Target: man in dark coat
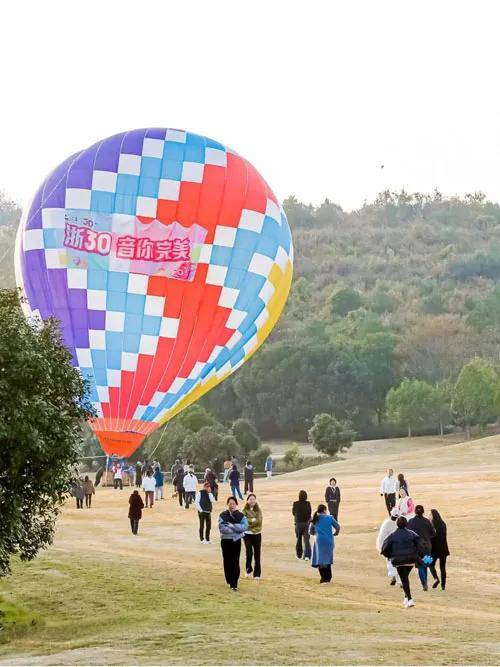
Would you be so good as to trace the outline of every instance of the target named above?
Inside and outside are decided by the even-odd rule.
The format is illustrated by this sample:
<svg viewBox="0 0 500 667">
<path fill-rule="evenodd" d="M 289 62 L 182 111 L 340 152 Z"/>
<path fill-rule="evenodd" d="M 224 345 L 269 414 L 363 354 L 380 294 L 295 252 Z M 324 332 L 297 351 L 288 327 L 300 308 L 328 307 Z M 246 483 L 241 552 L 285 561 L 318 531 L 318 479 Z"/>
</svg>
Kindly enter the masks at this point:
<svg viewBox="0 0 500 667">
<path fill-rule="evenodd" d="M 331 478 L 329 484 L 325 491 L 325 500 L 328 506 L 329 512 L 337 521 L 338 519 L 339 505 L 341 500 L 341 496 L 340 489 L 337 485 L 335 478 Z"/>
</svg>

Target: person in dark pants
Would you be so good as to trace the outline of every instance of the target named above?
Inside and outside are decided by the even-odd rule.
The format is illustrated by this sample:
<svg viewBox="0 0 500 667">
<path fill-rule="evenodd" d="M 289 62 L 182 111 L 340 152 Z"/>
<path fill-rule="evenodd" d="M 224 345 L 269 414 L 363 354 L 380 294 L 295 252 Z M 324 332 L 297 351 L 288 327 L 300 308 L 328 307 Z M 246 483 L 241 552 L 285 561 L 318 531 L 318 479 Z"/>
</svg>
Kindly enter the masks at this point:
<svg viewBox="0 0 500 667">
<path fill-rule="evenodd" d="M 235 498 L 238 495 L 241 500 L 243 500 L 243 496 L 240 489 L 240 474 L 237 468 L 237 464 L 233 464 L 231 471 L 229 474 L 229 479 L 231 492 Z"/>
<path fill-rule="evenodd" d="M 253 575 L 254 580 L 260 580 L 261 576 L 261 555 L 262 527 L 263 515 L 256 498 L 255 494 L 251 493 L 247 496 L 247 501 L 243 509 L 243 513 L 248 522 L 248 529 L 244 535 L 244 539 L 246 554 L 246 577 Z"/>
<path fill-rule="evenodd" d="M 182 507 L 184 502 L 184 485 L 183 487 L 184 471 L 181 465 L 176 469 L 172 482 L 178 498 L 179 505 Z"/>
<path fill-rule="evenodd" d="M 232 496 L 227 499 L 227 509 L 220 514 L 218 523 L 220 533 L 225 579 L 232 592 L 237 591 L 240 572 L 240 566 L 241 540 L 244 533 L 248 528 L 248 522 L 244 514 L 237 509 L 237 502 L 236 497 Z"/>
<path fill-rule="evenodd" d="M 130 520 L 131 529 L 133 534 L 137 536 L 138 532 L 139 522 L 142 517 L 142 509 L 144 508 L 144 504 L 138 490 L 134 490 L 130 496 L 129 501 L 129 509 L 128 516 Z"/>
<path fill-rule="evenodd" d="M 391 468 L 387 470 L 387 474 L 381 482 L 380 489 L 380 495 L 384 497 L 386 508 L 389 516 L 391 516 L 392 509 L 396 506 L 396 480 L 393 469 Z"/>
<path fill-rule="evenodd" d="M 339 506 L 341 499 L 340 489 L 337 485 L 335 478 L 331 478 L 329 484 L 325 491 L 325 501 L 327 502 L 329 513 L 337 520 L 338 518 Z"/>
<path fill-rule="evenodd" d="M 195 501 L 195 506 L 198 512 L 199 520 L 199 532 L 200 542 L 203 544 L 211 544 L 210 540 L 211 522 L 211 513 L 215 499 L 212 493 L 209 482 L 205 482 L 202 490 L 196 492 Z"/>
<path fill-rule="evenodd" d="M 211 492 L 214 498 L 216 502 L 218 498 L 218 491 L 217 476 L 215 472 L 210 468 L 206 468 L 203 482 L 209 484 Z"/>
<path fill-rule="evenodd" d="M 315 512 L 310 525 L 310 534 L 315 536 L 312 559 L 311 565 L 318 568 L 320 575 L 320 584 L 327 584 L 331 582 L 332 578 L 332 568 L 335 545 L 335 541 L 334 536 L 338 535 L 340 531 L 340 526 L 336 519 L 327 513 L 326 505 L 320 504 Z"/>
<path fill-rule="evenodd" d="M 307 498 L 307 493 L 304 489 L 299 492 L 298 501 L 293 502 L 292 512 L 295 523 L 296 545 L 296 556 L 300 559 L 304 558 L 305 561 L 309 561 L 311 557 L 311 550 L 309 532 L 309 528 L 312 512 L 311 505 Z"/>
<path fill-rule="evenodd" d="M 427 566 L 423 560 L 425 556 L 431 556 L 432 542 L 435 536 L 435 531 L 431 521 L 424 516 L 424 507 L 421 505 L 416 505 L 415 510 L 415 516 L 408 521 L 408 528 L 416 533 L 420 537 L 419 546 L 418 573 L 424 591 L 428 591 L 427 577 L 428 579 Z"/>
<path fill-rule="evenodd" d="M 71 492 L 76 501 L 76 505 L 77 509 L 83 509 L 83 502 L 85 495 L 84 488 L 80 479 L 77 479 L 72 483 Z"/>
<path fill-rule="evenodd" d="M 409 608 L 414 606 L 414 602 L 411 595 L 409 576 L 418 558 L 419 535 L 407 528 L 407 519 L 401 515 L 397 520 L 397 529 L 387 537 L 382 547 L 381 554 L 390 559 L 392 564 L 396 567 L 404 592 L 404 607 Z"/>
<path fill-rule="evenodd" d="M 250 461 L 247 461 L 244 468 L 244 493 L 246 494 L 249 492 L 253 493 L 254 489 L 253 487 L 254 477 L 254 470 L 253 466 Z"/>
<path fill-rule="evenodd" d="M 142 486 L 142 465 L 140 461 L 136 461 L 135 472 L 135 487 L 137 488 L 141 488 Z"/>
<path fill-rule="evenodd" d="M 439 512 L 435 509 L 431 509 L 430 518 L 435 531 L 435 535 L 432 541 L 431 555 L 433 559 L 433 563 L 429 568 L 434 579 L 432 589 L 436 588 L 441 582 L 441 589 L 445 591 L 446 585 L 446 561 L 450 553 L 447 541 L 447 527 Z M 441 580 L 439 579 L 436 570 L 436 561 L 439 560 Z"/>
<path fill-rule="evenodd" d="M 87 475 L 86 475 L 84 479 L 83 485 L 85 496 L 85 504 L 87 508 L 91 508 L 92 495 L 95 494 L 95 490 L 94 485 Z"/>
</svg>

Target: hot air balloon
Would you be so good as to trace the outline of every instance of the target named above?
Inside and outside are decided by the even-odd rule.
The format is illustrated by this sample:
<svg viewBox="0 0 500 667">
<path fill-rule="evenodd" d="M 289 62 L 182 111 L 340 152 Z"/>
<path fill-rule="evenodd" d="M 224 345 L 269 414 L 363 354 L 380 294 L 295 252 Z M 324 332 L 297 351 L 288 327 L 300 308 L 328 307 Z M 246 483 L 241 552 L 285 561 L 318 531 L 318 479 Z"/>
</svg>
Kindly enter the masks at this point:
<svg viewBox="0 0 500 667">
<path fill-rule="evenodd" d="M 177 129 L 148 128 L 113 135 L 66 159 L 45 179 L 23 216 L 17 239 L 16 278 L 26 297 L 28 313 L 44 319 L 52 315 L 60 321 L 63 338 L 75 365 L 88 380 L 97 418 L 90 423 L 107 455 L 130 456 L 146 436 L 233 373 L 259 348 L 274 326 L 285 304 L 292 278 L 293 246 L 287 219 L 269 186 L 250 163 L 218 141 Z"/>
</svg>

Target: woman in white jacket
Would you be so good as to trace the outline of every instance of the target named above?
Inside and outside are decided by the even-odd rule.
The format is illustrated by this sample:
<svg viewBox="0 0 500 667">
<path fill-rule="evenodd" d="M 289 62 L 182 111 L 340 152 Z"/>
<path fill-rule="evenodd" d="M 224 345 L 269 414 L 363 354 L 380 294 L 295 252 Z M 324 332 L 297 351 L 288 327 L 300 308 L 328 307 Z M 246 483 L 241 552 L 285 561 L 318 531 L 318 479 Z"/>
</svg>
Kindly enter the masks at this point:
<svg viewBox="0 0 500 667">
<path fill-rule="evenodd" d="M 188 509 L 191 503 L 194 503 L 198 484 L 197 476 L 194 473 L 192 465 L 188 470 L 183 479 L 183 484 L 185 495 L 185 508 Z"/>
<path fill-rule="evenodd" d="M 380 554 L 384 543 L 388 536 L 396 530 L 397 526 L 396 522 L 399 515 L 398 509 L 394 508 L 391 511 L 390 517 L 385 519 L 380 528 L 376 541 L 376 548 L 378 553 Z M 394 586 L 398 580 L 398 576 L 396 567 L 392 565 L 390 559 L 386 559 L 387 573 L 390 578 L 390 585 Z"/>
<path fill-rule="evenodd" d="M 145 493 L 145 508 L 151 507 L 152 509 L 154 502 L 154 497 L 156 485 L 156 481 L 154 476 L 152 470 L 149 470 L 146 476 L 143 477 L 142 483 L 142 487 Z"/>
</svg>

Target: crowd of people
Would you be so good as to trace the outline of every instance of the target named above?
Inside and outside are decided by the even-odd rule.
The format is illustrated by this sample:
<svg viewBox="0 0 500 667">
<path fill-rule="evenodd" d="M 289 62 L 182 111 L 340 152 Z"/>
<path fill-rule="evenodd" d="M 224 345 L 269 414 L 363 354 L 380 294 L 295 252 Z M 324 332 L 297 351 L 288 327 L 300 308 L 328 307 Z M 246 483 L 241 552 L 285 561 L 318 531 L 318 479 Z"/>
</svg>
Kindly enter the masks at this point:
<svg viewBox="0 0 500 667">
<path fill-rule="evenodd" d="M 217 527 L 219 532 L 225 580 L 231 592 L 237 591 L 240 574 L 241 544 L 245 546 L 245 576 L 260 580 L 262 573 L 262 542 L 263 512 L 254 490 L 255 470 L 250 460 L 246 461 L 241 474 L 237 457 L 230 457 L 223 463 L 223 478 L 221 483 L 215 471 L 206 467 L 200 484 L 190 460 L 176 459 L 170 471 L 173 490 L 172 497 L 177 498 L 179 506 L 188 510 L 193 504 L 198 515 L 198 535 L 201 544 L 211 545 L 212 514 L 219 497 L 219 483 L 227 484 L 230 490 L 225 509 L 219 514 Z M 405 608 L 414 607 L 410 584 L 411 571 L 416 567 L 423 591 L 428 591 L 428 572 L 434 577 L 432 588 L 446 589 L 446 561 L 450 553 L 447 540 L 447 527 L 438 510 L 432 508 L 426 517 L 423 505 L 415 503 L 410 493 L 409 483 L 401 472 L 396 477 L 393 469 L 388 469 L 380 485 L 380 492 L 388 515 L 380 527 L 376 542 L 377 551 L 385 557 L 389 584 L 403 588 Z M 324 502 L 319 504 L 314 513 L 306 491 L 301 489 L 291 508 L 295 529 L 295 556 L 309 563 L 318 570 L 321 585 L 331 583 L 335 548 L 335 538 L 340 532 L 339 514 L 341 499 L 341 490 L 333 476 L 325 487 Z M 129 485 L 136 486 L 129 498 L 129 517 L 132 534 L 137 535 L 144 510 L 154 506 L 155 501 L 165 500 L 165 476 L 157 460 L 150 460 L 132 466 L 115 460 L 110 467 L 114 488 L 122 490 L 125 472 Z M 84 479 L 74 481 L 71 490 L 78 508 L 91 507 L 95 486 L 86 475 Z M 264 468 L 267 480 L 272 477 L 273 462 L 269 455 Z M 240 511 L 238 501 L 244 502 Z M 240 485 L 242 480 L 244 484 L 243 494 Z M 439 575 L 436 567 L 439 560 Z"/>
</svg>

